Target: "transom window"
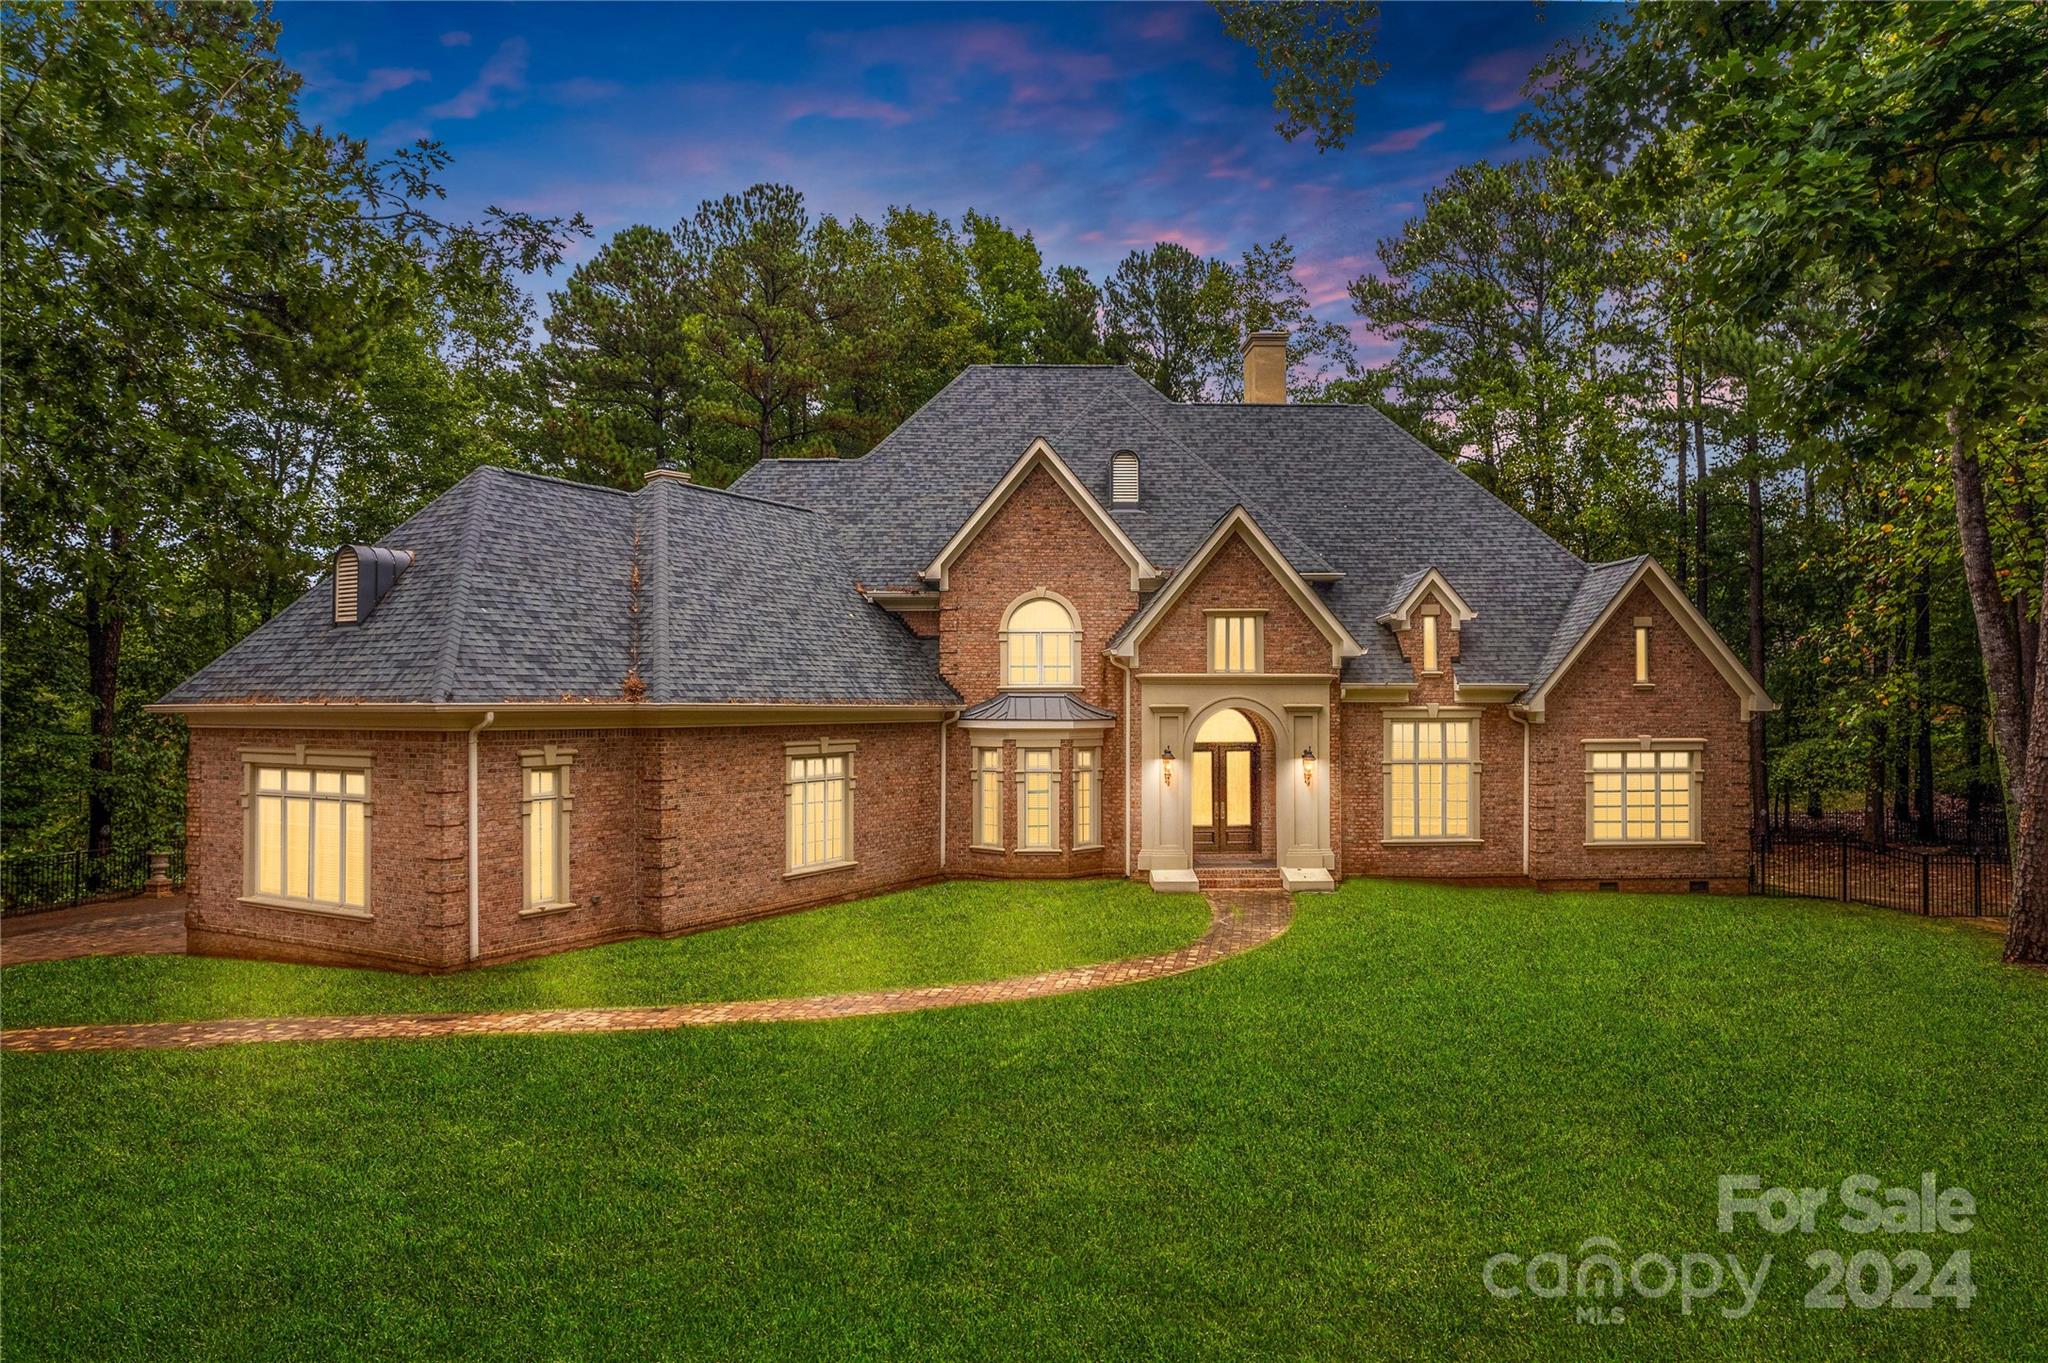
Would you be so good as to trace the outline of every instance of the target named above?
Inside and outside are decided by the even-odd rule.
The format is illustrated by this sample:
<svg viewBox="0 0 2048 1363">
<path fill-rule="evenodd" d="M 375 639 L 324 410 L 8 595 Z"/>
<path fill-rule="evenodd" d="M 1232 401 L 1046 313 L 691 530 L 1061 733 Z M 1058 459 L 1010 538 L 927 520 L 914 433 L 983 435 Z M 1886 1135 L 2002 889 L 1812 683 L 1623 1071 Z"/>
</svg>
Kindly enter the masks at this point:
<svg viewBox="0 0 2048 1363">
<path fill-rule="evenodd" d="M 367 872 L 367 773 L 362 770 L 337 770 L 303 766 L 257 765 L 250 772 L 248 887 L 252 895 L 317 907 L 358 910 L 366 908 Z"/>
<path fill-rule="evenodd" d="M 1092 847 L 1100 844 L 1100 791 L 1098 777 L 1099 755 L 1096 749 L 1076 749 L 1074 753 L 1073 794 L 1073 842 L 1076 847 Z"/>
<path fill-rule="evenodd" d="M 1261 615 L 1254 613 L 1214 613 L 1208 616 L 1209 640 L 1209 667 L 1212 672 L 1249 673 L 1261 671 Z"/>
<path fill-rule="evenodd" d="M 1694 792 L 1699 769 L 1699 749 L 1691 747 L 1636 747 L 1590 748 L 1588 755 L 1588 838 L 1594 842 L 1688 842 L 1697 840 L 1697 803 Z"/>
<path fill-rule="evenodd" d="M 1389 721 L 1386 760 L 1386 836 L 1390 839 L 1467 839 L 1473 837 L 1472 812 L 1476 800 L 1477 764 L 1472 755 L 1473 721 L 1467 718 L 1447 719 L 1397 719 Z"/>
<path fill-rule="evenodd" d="M 1019 751 L 1019 781 L 1021 789 L 1019 808 L 1019 848 L 1025 850 L 1051 850 L 1055 848 L 1055 778 L 1057 770 L 1056 752 L 1048 749 L 1025 749 Z"/>
<path fill-rule="evenodd" d="M 1074 618 L 1064 605 L 1050 597 L 1035 597 L 1014 607 L 1003 631 L 1006 687 L 1062 687 L 1075 685 L 1075 653 L 1079 637 Z"/>
<path fill-rule="evenodd" d="M 791 751 L 787 758 L 787 867 L 793 873 L 842 865 L 850 860 L 851 824 L 851 752 L 809 751 Z"/>
<path fill-rule="evenodd" d="M 975 818 L 973 844 L 979 847 L 1000 849 L 1002 845 L 1002 791 L 1001 786 L 1002 752 L 1000 748 L 975 749 Z"/>
</svg>

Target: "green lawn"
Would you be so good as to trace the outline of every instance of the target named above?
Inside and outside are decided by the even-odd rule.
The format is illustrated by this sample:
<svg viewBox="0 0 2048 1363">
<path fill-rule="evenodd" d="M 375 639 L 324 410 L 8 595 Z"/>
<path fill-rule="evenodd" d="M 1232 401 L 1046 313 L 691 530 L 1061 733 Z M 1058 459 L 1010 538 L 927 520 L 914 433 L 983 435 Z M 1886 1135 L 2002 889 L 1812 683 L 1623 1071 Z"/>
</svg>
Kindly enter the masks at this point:
<svg viewBox="0 0 2048 1363">
<path fill-rule="evenodd" d="M 1899 914 L 1798 901 L 1564 895 L 1353 881 L 1339 895 L 1303 898 L 1291 933 L 1251 954 L 1172 980 L 1029 1003 L 850 1021 L 634 1034 L 259 1046 L 192 1052 L 4 1056 L 4 1257 L 0 1298 L 8 1361 L 44 1358 L 1180 1358 L 2039 1358 L 2048 1332 L 2048 978 L 1998 965 L 1995 935 Z M 1574 1325 L 1570 1301 L 1488 1297 L 1480 1270 L 1495 1252 L 1575 1251 L 1596 1234 L 1623 1250 L 1776 1256 L 1759 1304 L 1745 1320 L 1631 1297 L 1623 1327 Z M 1972 1192 L 1980 1215 L 1966 1236 L 1850 1236 L 1824 1212 L 1815 1236 L 1715 1231 L 1716 1175 L 1755 1172 L 1768 1184 L 1832 1184 L 1857 1171 L 1908 1184 L 1927 1168 Z M 1970 1249 L 1978 1293 L 1972 1308 L 1803 1310 L 1811 1250 Z M 8 968 L 0 985 L 54 1011 L 57 973 Z M 78 993 L 102 1017 L 119 1000 L 101 965 L 72 963 L 101 982 Z M 164 999 L 140 987 L 130 1015 L 158 1016 Z M 1105 915 L 1137 902 L 1097 885 Z M 822 985 L 830 969 L 804 967 L 779 976 Z"/>
<path fill-rule="evenodd" d="M 472 1011 L 734 1000 L 999 978 L 1179 948 L 1201 935 L 1210 919 L 1206 905 L 1194 896 L 1162 896 L 1129 881 L 1109 880 L 1034 883 L 952 882 L 668 940 L 644 939 L 440 977 L 178 956 L 107 957 L 10 966 L 0 978 L 0 1021 L 8 1026 L 354 1013 Z"/>
</svg>

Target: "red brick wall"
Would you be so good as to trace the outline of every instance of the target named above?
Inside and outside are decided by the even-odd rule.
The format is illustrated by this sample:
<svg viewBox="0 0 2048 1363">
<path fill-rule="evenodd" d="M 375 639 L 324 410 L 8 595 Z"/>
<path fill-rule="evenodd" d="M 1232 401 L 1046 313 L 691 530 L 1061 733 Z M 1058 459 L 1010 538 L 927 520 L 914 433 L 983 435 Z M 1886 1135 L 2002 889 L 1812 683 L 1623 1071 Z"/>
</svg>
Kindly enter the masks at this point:
<svg viewBox="0 0 2048 1363">
<path fill-rule="evenodd" d="M 977 746 L 994 746 L 990 739 L 955 729 L 950 734 L 947 875 L 967 877 L 1042 878 L 1122 874 L 1123 865 L 1117 815 L 1122 783 L 1122 741 L 1117 730 L 1102 730 L 1098 780 L 1101 847 L 1085 850 L 1073 849 L 1073 749 L 1094 746 L 1092 740 L 1052 734 L 1042 746 L 1059 745 L 1057 852 L 1019 852 L 1018 743 L 1003 742 L 1001 851 L 973 846 L 975 804 L 974 751 Z"/>
<path fill-rule="evenodd" d="M 1267 610 L 1264 627 L 1264 671 L 1268 673 L 1329 673 L 1333 671 L 1331 645 L 1241 537 L 1235 537 L 1215 555 L 1137 648 L 1141 674 L 1208 672 L 1207 611 L 1240 608 Z"/>
<path fill-rule="evenodd" d="M 1344 874 L 1436 879 L 1520 877 L 1521 733 L 1502 705 L 1464 708 L 1480 708 L 1475 742 L 1481 764 L 1478 815 L 1480 844 L 1409 844 L 1384 842 L 1385 818 L 1382 766 L 1387 710 L 1403 708 L 1351 702 L 1341 705 L 1338 744 L 1343 770 L 1335 795 L 1341 848 L 1341 867 Z M 1448 680 L 1431 677 L 1447 694 L 1424 697 L 1448 705 Z"/>
<path fill-rule="evenodd" d="M 1740 890 L 1746 886 L 1749 812 L 1747 732 L 1736 693 L 1686 635 L 1647 585 L 1636 589 L 1557 684 L 1546 703 L 1545 721 L 1532 730 L 1532 872 L 1540 879 L 1575 885 L 1617 880 L 1623 885 L 1683 889 L 1692 880 L 1709 880 L 1714 890 Z M 1584 739 L 1627 739 L 1646 734 L 1661 739 L 1703 738 L 1703 784 L 1698 790 L 1704 847 L 1587 848 Z M 1650 688 L 1634 686 L 1633 620 L 1640 615 L 1652 619 Z"/>
<path fill-rule="evenodd" d="M 1076 656 L 1079 699 L 1120 714 L 1123 704 L 1123 674 L 1105 656 L 1106 643 L 1139 606 L 1127 566 L 1047 471 L 1030 473 L 952 565 L 938 616 L 941 671 L 969 706 L 989 698 L 1003 688 L 1003 659 L 998 637 L 1011 604 L 1025 594 L 1045 587 L 1072 603 L 1083 635 Z M 972 849 L 972 737 L 957 730 L 949 742 L 948 874 L 1031 877 L 1122 872 L 1124 860 L 1123 730 L 1120 723 L 1101 732 L 1102 850 L 1082 853 L 997 853 Z M 1015 849 L 1014 749 L 1005 754 L 1005 848 Z M 1062 845 L 1071 835 L 1071 756 L 1062 750 Z"/>
</svg>

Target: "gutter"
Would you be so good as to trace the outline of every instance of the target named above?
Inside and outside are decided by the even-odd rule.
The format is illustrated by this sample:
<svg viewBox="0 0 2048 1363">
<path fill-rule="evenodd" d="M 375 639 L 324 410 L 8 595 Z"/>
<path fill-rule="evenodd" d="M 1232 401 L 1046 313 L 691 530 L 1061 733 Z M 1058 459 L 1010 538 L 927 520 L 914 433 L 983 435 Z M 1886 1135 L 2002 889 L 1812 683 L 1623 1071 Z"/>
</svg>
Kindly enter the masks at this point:
<svg viewBox="0 0 2048 1363">
<path fill-rule="evenodd" d="M 957 721 L 957 714 L 942 717 L 939 727 L 939 790 L 938 813 L 939 867 L 942 872 L 947 868 L 948 841 L 947 834 L 947 812 L 950 796 L 948 782 L 949 728 Z"/>
<path fill-rule="evenodd" d="M 1124 697 L 1123 712 L 1120 718 L 1125 732 L 1122 792 L 1122 837 L 1124 853 L 1124 877 L 1129 880 L 1132 868 L 1132 831 L 1129 818 L 1131 801 L 1130 792 L 1132 726 L 1131 697 L 1132 675 L 1131 668 L 1124 664 Z"/>
<path fill-rule="evenodd" d="M 1522 734 L 1521 795 L 1521 870 L 1525 878 L 1529 878 L 1530 868 L 1530 721 L 1526 712 L 1510 706 L 1506 713 L 1521 726 Z"/>
<path fill-rule="evenodd" d="M 473 962 L 480 957 L 480 941 L 479 888 L 478 882 L 479 848 L 478 824 L 479 820 L 479 733 L 494 722 L 495 710 L 487 711 L 479 722 L 468 730 L 468 824 L 467 843 L 468 897 L 468 959 Z"/>
</svg>

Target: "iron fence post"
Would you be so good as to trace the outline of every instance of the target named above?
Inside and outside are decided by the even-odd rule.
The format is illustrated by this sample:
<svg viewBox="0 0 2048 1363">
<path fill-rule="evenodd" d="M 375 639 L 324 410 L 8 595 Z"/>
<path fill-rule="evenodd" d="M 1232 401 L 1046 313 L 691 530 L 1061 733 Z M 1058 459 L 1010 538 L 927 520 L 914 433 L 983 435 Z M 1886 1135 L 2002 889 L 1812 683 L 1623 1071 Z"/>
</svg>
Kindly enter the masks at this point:
<svg viewBox="0 0 2048 1363">
<path fill-rule="evenodd" d="M 1972 917 L 1982 917 L 1981 856 L 1973 846 L 1971 854 L 1972 865 L 1973 897 Z"/>
<path fill-rule="evenodd" d="M 1847 839 L 1838 841 L 1838 848 L 1840 856 L 1840 890 L 1839 899 L 1845 902 L 1849 900 L 1849 851 Z"/>
<path fill-rule="evenodd" d="M 1920 877 L 1920 895 L 1922 903 L 1921 916 L 1931 916 L 1930 893 L 1930 854 L 1923 852 L 1921 856 Z"/>
</svg>

